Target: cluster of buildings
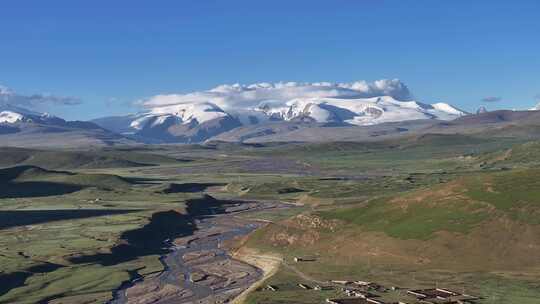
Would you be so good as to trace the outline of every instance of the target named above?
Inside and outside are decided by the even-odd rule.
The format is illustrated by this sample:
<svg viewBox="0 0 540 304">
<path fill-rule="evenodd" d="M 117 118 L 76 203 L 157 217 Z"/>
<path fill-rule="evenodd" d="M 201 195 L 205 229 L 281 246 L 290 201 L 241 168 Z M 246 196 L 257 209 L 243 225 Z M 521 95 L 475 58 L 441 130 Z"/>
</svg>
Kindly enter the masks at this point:
<svg viewBox="0 0 540 304">
<path fill-rule="evenodd" d="M 446 289 L 440 288 L 436 288 L 434 289 L 412 290 L 407 291 L 407 293 L 416 297 L 419 301 L 419 303 L 432 304 L 474 304 L 480 298 L 473 296 L 469 295 L 460 293 Z"/>
<path fill-rule="evenodd" d="M 313 287 L 303 283 L 298 283 L 297 286 L 303 289 L 320 291 L 323 290 L 336 289 L 341 291 L 345 295 L 342 298 L 326 299 L 326 302 L 332 304 L 476 304 L 480 298 L 470 295 L 442 288 L 420 289 L 405 289 L 395 286 L 387 287 L 373 282 L 361 281 L 331 280 L 327 286 L 314 285 Z M 295 257 L 293 261 L 298 262 L 314 261 L 316 259 L 301 257 Z M 277 291 L 279 287 L 272 285 L 267 285 L 265 289 L 272 291 Z"/>
<path fill-rule="evenodd" d="M 326 302 L 332 304 L 475 304 L 479 298 L 474 296 L 469 295 L 442 288 L 407 290 L 402 290 L 398 287 L 393 287 L 387 288 L 375 283 L 360 281 L 353 282 L 343 281 L 332 281 L 332 283 L 343 285 L 342 290 L 347 297 L 334 299 L 327 299 Z M 383 295 L 391 291 L 402 293 L 406 295 L 407 300 L 401 300 L 392 302 L 384 300 Z"/>
</svg>

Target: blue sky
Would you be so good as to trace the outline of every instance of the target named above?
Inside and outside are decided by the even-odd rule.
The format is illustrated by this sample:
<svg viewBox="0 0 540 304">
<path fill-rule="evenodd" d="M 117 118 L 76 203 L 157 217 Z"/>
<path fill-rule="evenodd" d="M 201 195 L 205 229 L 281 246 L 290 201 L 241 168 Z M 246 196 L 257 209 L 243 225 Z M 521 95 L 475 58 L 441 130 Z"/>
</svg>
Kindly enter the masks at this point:
<svg viewBox="0 0 540 304">
<path fill-rule="evenodd" d="M 208 89 L 220 84 L 286 81 L 320 81 L 343 82 L 389 78 L 399 78 L 408 85 L 418 101 L 429 102 L 445 101 L 471 112 L 483 104 L 489 108 L 529 108 L 538 102 L 534 99 L 540 92 L 540 1 L 455 0 L 451 1 L 405 0 L 260 1 L 210 0 L 143 1 L 1 0 L 0 8 L 0 83 L 22 94 L 44 93 L 81 98 L 81 104 L 66 106 L 50 105 L 50 112 L 72 119 L 84 119 L 137 111 L 128 104 L 161 93 L 180 93 Z M 487 97 L 498 101 L 484 102 Z"/>
</svg>

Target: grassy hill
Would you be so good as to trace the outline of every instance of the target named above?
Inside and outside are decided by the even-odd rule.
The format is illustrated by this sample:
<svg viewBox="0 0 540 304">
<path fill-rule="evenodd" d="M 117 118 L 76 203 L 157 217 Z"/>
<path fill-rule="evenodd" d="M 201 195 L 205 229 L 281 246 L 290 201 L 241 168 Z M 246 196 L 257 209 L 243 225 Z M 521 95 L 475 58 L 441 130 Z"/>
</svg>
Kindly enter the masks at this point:
<svg viewBox="0 0 540 304">
<path fill-rule="evenodd" d="M 496 219 L 502 219 L 519 222 L 524 225 L 540 225 L 540 170 L 534 169 L 494 173 L 477 174 L 473 176 L 463 177 L 451 182 L 441 185 L 414 191 L 395 197 L 373 200 L 360 207 L 320 212 L 321 217 L 332 219 L 339 219 L 362 227 L 366 230 L 383 232 L 389 236 L 402 239 L 420 239 L 427 240 L 434 237 L 438 231 L 458 232 L 466 235 L 474 228 L 489 220 Z"/>
<path fill-rule="evenodd" d="M 94 187 L 103 190 L 126 189 L 130 186 L 130 182 L 122 177 L 106 174 L 87 174 L 75 173 L 64 171 L 53 171 L 34 166 L 17 166 L 8 168 L 0 169 L 0 198 L 33 197 L 59 195 L 75 192 L 90 187 Z"/>
<path fill-rule="evenodd" d="M 341 250 L 342 246 L 348 247 L 352 244 L 372 245 L 387 253 L 380 258 L 396 257 L 396 261 L 403 259 L 413 259 L 420 253 L 413 246 L 420 244 L 428 250 L 421 253 L 426 261 L 423 266 L 438 267 L 455 267 L 454 263 L 459 261 L 465 269 L 477 268 L 492 269 L 503 268 L 507 265 L 526 268 L 533 266 L 540 268 L 540 256 L 533 253 L 540 247 L 540 169 L 504 171 L 496 173 L 480 173 L 473 176 L 462 177 L 443 184 L 384 196 L 344 207 L 326 205 L 307 214 L 310 217 L 317 218 L 333 227 L 331 233 L 325 228 L 312 230 L 303 228 L 293 219 L 270 228 L 265 240 L 271 245 L 276 239 L 276 234 L 282 233 L 281 228 L 294 227 L 289 233 L 299 240 L 311 233 L 319 234 L 320 239 L 310 249 L 338 256 L 345 252 L 350 255 L 351 251 Z M 445 260 L 450 255 L 463 254 L 462 259 Z M 363 256 L 369 252 L 353 250 L 352 254 Z M 303 242 L 293 243 L 290 248 L 307 245 Z M 377 255 L 373 255 L 373 260 L 377 260 Z"/>
<path fill-rule="evenodd" d="M 540 141 L 532 141 L 510 147 L 508 149 L 487 153 L 477 158 L 482 166 L 487 167 L 507 167 L 525 168 L 538 167 L 540 164 Z"/>
<path fill-rule="evenodd" d="M 412 136 L 398 139 L 367 143 L 339 142 L 312 144 L 289 144 L 281 146 L 270 146 L 247 152 L 251 155 L 265 155 L 293 159 L 328 173 L 351 174 L 382 172 L 430 172 L 434 170 L 456 170 L 470 165 L 470 157 L 474 157 L 508 148 L 518 143 L 524 143 L 522 139 L 506 138 L 485 138 L 473 136 L 456 134 L 426 134 L 418 136 Z"/>
<path fill-rule="evenodd" d="M 422 165 L 423 174 L 410 170 L 410 166 L 404 166 L 392 177 L 371 178 L 364 180 L 320 180 L 318 188 L 316 179 L 289 179 L 275 184 L 275 190 L 288 185 L 305 189 L 308 196 L 324 201 L 303 208 L 300 214 L 286 219 L 278 218 L 266 227 L 254 233 L 246 243 L 247 247 L 281 254 L 287 262 L 298 256 L 316 257 L 316 262 L 291 264 L 281 269 L 270 284 L 284 284 L 283 279 L 293 285 L 307 277 L 323 281 L 336 279 L 377 281 L 388 285 L 432 287 L 438 284 L 459 290 L 467 288 L 471 293 L 486 297 L 479 303 L 534 303 L 540 296 L 540 257 L 537 253 L 540 249 L 540 169 L 536 167 L 540 159 L 540 144 L 536 142 L 511 144 L 510 140 L 497 150 L 490 139 L 475 139 L 446 135 L 436 135 L 412 138 L 398 146 L 357 146 L 353 144 L 337 145 L 315 150 L 308 158 L 318 153 L 318 159 L 334 162 L 349 158 L 349 167 L 354 166 L 354 159 L 364 163 L 366 158 L 375 159 L 395 152 L 396 158 L 386 158 L 386 167 L 423 157 L 423 162 L 438 165 L 431 168 Z M 279 294 L 280 301 L 271 301 L 267 292 L 254 292 L 250 298 L 250 303 L 288 301 L 302 303 L 314 302 L 317 296 L 296 292 Z M 437 157 L 444 159 L 475 145 L 479 151 L 467 157 L 460 167 L 447 166 L 440 167 L 441 162 L 433 162 Z M 271 182 L 258 190 L 270 193 Z M 306 202 L 304 194 L 289 199 Z M 424 150 L 417 156 L 410 154 L 417 149 Z M 446 136 L 455 139 L 452 145 L 445 140 Z M 396 151 L 404 151 L 399 157 Z"/>
<path fill-rule="evenodd" d="M 115 168 L 148 166 L 162 164 L 169 164 L 179 162 L 176 159 L 161 155 L 143 152 L 126 152 L 119 150 L 70 151 L 66 150 L 55 151 L 49 150 L 39 150 L 5 147 L 0 147 L 0 167 L 5 167 L 17 165 L 33 165 L 43 167 L 49 169 L 57 169 L 61 168 L 76 169 Z"/>
</svg>

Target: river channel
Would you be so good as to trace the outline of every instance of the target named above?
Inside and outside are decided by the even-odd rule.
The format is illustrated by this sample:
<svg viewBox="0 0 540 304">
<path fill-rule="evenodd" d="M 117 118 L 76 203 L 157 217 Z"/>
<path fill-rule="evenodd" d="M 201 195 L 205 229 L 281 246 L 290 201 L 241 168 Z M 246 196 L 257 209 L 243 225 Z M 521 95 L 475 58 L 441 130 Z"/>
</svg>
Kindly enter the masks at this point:
<svg viewBox="0 0 540 304">
<path fill-rule="evenodd" d="M 218 209 L 205 207 L 199 210 L 194 204 L 191 208 L 193 229 L 189 235 L 184 234 L 174 239 L 167 239 L 161 240 L 162 245 L 167 247 L 167 253 L 163 254 L 160 259 L 164 267 L 163 272 L 143 278 L 134 275 L 131 281 L 122 285 L 116 292 L 111 304 L 188 303 L 208 304 L 213 303 L 227 303 L 261 278 L 263 274 L 261 270 L 253 266 L 232 258 L 223 246 L 224 242 L 247 235 L 264 224 L 237 216 L 243 213 L 249 213 L 266 209 L 287 208 L 285 204 L 279 202 L 230 200 L 225 204 L 220 204 Z"/>
</svg>

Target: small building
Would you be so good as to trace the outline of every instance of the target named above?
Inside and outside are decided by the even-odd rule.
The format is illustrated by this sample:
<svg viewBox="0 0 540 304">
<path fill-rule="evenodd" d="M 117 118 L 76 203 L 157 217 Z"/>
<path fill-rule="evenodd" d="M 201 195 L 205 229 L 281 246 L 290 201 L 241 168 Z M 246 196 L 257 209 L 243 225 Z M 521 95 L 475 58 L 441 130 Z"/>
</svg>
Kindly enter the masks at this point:
<svg viewBox="0 0 540 304">
<path fill-rule="evenodd" d="M 332 290 L 335 289 L 331 286 L 325 286 L 315 285 L 313 289 L 318 291 L 327 290 Z"/>
<path fill-rule="evenodd" d="M 294 262 L 298 263 L 299 262 L 313 262 L 317 260 L 315 258 L 305 257 L 295 257 L 293 258 Z"/>
<path fill-rule="evenodd" d="M 440 288 L 433 289 L 413 290 L 406 291 L 407 293 L 414 296 L 418 299 L 420 303 L 429 304 L 467 304 L 476 303 L 474 302 L 480 298 L 474 296 L 463 294 L 446 289 Z"/>
<path fill-rule="evenodd" d="M 353 284 L 359 287 L 367 290 L 367 289 L 380 291 L 383 292 L 387 289 L 376 283 L 371 282 L 367 281 L 354 281 Z"/>
<path fill-rule="evenodd" d="M 449 299 L 427 299 L 425 300 L 420 300 L 419 303 L 426 304 L 472 304 L 477 303 L 473 300 L 469 300 Z"/>
<path fill-rule="evenodd" d="M 345 289 L 344 291 L 346 295 L 350 297 L 369 298 L 374 298 L 378 297 L 378 295 L 365 291 L 350 289 Z"/>
<path fill-rule="evenodd" d="M 305 284 L 300 283 L 297 285 L 303 289 L 304 289 L 308 290 L 312 288 L 311 287 Z"/>
<path fill-rule="evenodd" d="M 369 298 L 344 298 L 340 299 L 326 299 L 326 302 L 332 304 L 385 304 L 384 302 L 377 300 Z"/>
<path fill-rule="evenodd" d="M 454 292 L 450 290 L 440 288 L 436 288 L 434 289 L 412 290 L 406 292 L 420 299 L 431 299 L 435 298 L 443 300 L 448 299 L 452 297 L 460 295 L 459 293 Z"/>
</svg>

